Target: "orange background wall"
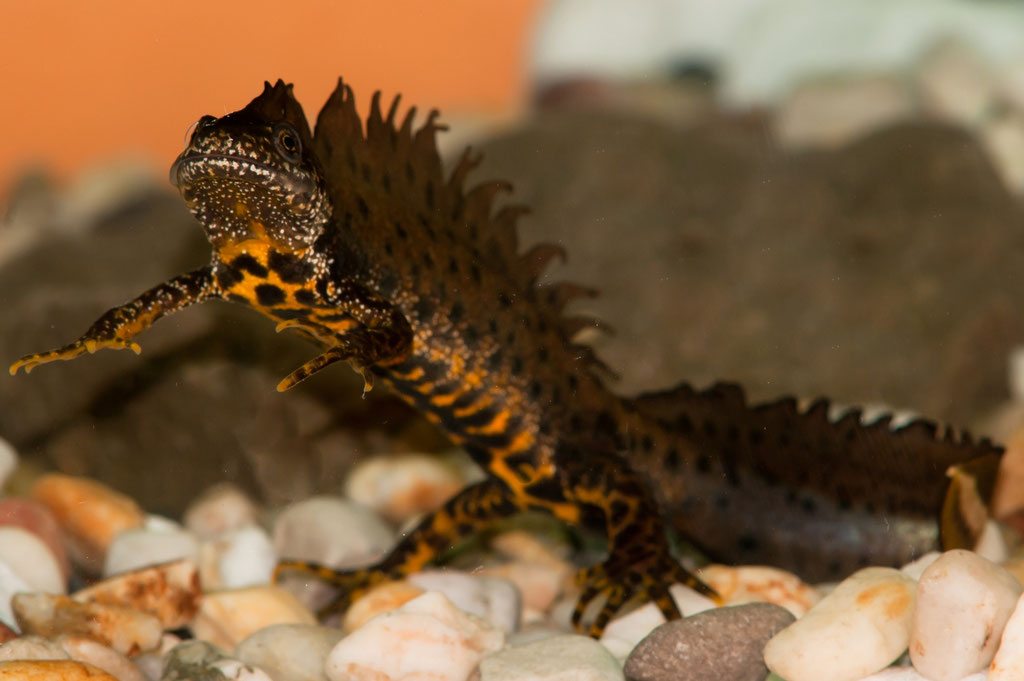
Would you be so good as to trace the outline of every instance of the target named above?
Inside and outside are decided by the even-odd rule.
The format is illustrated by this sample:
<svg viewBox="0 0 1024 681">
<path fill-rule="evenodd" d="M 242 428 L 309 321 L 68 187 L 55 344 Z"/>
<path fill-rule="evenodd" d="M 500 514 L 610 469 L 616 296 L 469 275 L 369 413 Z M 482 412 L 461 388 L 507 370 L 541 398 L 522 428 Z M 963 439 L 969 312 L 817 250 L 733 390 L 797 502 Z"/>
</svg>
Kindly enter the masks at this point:
<svg viewBox="0 0 1024 681">
<path fill-rule="evenodd" d="M 132 153 L 163 169 L 183 147 L 187 127 L 202 114 L 219 115 L 241 107 L 260 92 L 263 80 L 283 78 L 296 84 L 296 95 L 312 119 L 341 74 L 353 86 L 362 109 L 375 88 L 389 96 L 400 91 L 405 103 L 451 111 L 499 112 L 521 104 L 525 87 L 523 65 L 530 27 L 541 0 L 400 0 L 320 1 L 114 0 L 90 2 L 59 0 L 0 0 L 0 123 L 0 203 L 12 179 L 31 162 L 65 175 L 102 161 Z"/>
</svg>

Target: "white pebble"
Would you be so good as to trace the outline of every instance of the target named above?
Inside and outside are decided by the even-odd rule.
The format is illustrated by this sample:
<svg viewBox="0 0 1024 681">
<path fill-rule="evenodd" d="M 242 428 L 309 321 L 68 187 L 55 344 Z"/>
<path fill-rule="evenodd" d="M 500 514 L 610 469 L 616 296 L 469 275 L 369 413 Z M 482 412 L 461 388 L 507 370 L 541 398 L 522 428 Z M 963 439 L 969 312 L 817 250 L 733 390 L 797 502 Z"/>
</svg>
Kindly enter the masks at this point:
<svg viewBox="0 0 1024 681">
<path fill-rule="evenodd" d="M 70 659 L 70 655 L 60 644 L 48 638 L 32 634 L 13 639 L 0 645 L 0 661 L 19 660 L 59 660 Z"/>
<path fill-rule="evenodd" d="M 1024 678 L 1024 598 L 1019 598 L 1014 610 L 1006 624 L 1000 641 L 998 650 L 988 670 L 988 681 L 1015 681 Z"/>
<path fill-rule="evenodd" d="M 294 596 L 279 586 L 262 586 L 213 592 L 205 595 L 191 627 L 196 638 L 210 642 L 226 650 L 230 650 L 247 637 L 263 627 L 279 624 L 316 624 L 315 616 Z"/>
<path fill-rule="evenodd" d="M 911 562 L 906 564 L 900 568 L 903 573 L 915 580 L 919 580 L 924 571 L 942 555 L 940 551 L 932 551 L 923 555 Z"/>
<path fill-rule="evenodd" d="M 518 589 L 508 580 L 491 577 L 480 577 L 452 570 L 429 570 L 410 575 L 407 579 L 413 585 L 428 591 L 441 591 L 457 607 L 465 612 L 475 615 L 489 622 L 494 626 L 506 632 L 512 632 L 518 628 L 521 610 L 521 600 Z"/>
<path fill-rule="evenodd" d="M 892 663 L 907 648 L 914 609 L 915 581 L 894 568 L 873 567 L 860 570 L 842 582 L 798 620 L 774 636 L 764 649 L 765 663 L 772 672 L 790 681 L 851 681 L 880 670 Z"/>
<path fill-rule="evenodd" d="M 328 654 L 344 635 L 337 628 L 303 624 L 282 624 L 266 627 L 255 632 L 240 643 L 234 651 L 235 658 L 246 664 L 257 666 L 268 674 L 276 681 L 313 681 L 325 679 L 323 669 Z"/>
<path fill-rule="evenodd" d="M 259 513 L 256 505 L 242 490 L 230 483 L 222 483 L 206 490 L 189 505 L 184 514 L 184 525 L 201 539 L 209 539 L 224 533 L 240 529 L 247 526 L 256 524 Z"/>
<path fill-rule="evenodd" d="M 916 611 L 913 620 L 913 632 L 910 643 L 910 655 L 914 668 L 933 681 L 955 681 L 985 668 L 993 659 L 1004 627 L 1022 591 L 1021 585 L 1004 569 L 969 551 L 953 550 L 945 553 L 925 570 L 918 583 Z"/>
<path fill-rule="evenodd" d="M 242 528 L 222 533 L 214 539 L 204 541 L 201 546 L 202 564 L 202 582 L 205 588 L 211 589 L 238 588 L 266 583 L 270 582 L 278 558 L 270 537 L 261 527 L 251 525 Z"/>
<path fill-rule="evenodd" d="M 504 643 L 504 634 L 485 622 L 454 607 L 442 593 L 428 592 L 394 611 L 375 617 L 340 642 L 329 654 L 325 668 L 329 681 L 387 681 L 401 679 L 429 679 L 433 681 L 466 681 L 474 671 L 483 655 L 501 648 Z"/>
<path fill-rule="evenodd" d="M 306 560 L 337 568 L 361 567 L 378 558 L 394 544 L 394 533 L 386 523 L 371 510 L 357 504 L 336 497 L 318 496 L 292 504 L 282 511 L 274 526 L 273 537 L 277 554 L 284 559 Z"/>
<path fill-rule="evenodd" d="M 151 517 L 143 528 L 124 530 L 116 534 L 110 546 L 105 559 L 103 573 L 105 577 L 132 571 L 149 566 L 185 559 L 197 562 L 199 557 L 199 543 L 194 535 L 176 524 Z"/>
<path fill-rule="evenodd" d="M 620 681 L 624 678 L 621 666 L 612 654 L 599 643 L 587 637 L 572 635 L 563 635 L 530 642 L 518 647 L 504 649 L 484 657 L 480 664 L 480 681 Z"/>
<path fill-rule="evenodd" d="M 4 564 L 24 581 L 32 591 L 41 591 L 62 595 L 66 590 L 60 565 L 50 548 L 36 535 L 20 527 L 12 526 L 0 527 L 0 563 Z"/>
</svg>

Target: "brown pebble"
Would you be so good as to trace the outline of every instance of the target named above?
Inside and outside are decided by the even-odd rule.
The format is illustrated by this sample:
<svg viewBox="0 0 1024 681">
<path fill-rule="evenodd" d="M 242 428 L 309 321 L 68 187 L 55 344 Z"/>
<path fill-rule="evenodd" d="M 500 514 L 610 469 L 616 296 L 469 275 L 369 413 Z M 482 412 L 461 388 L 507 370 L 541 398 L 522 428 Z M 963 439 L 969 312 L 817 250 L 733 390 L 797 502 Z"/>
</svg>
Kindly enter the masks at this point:
<svg viewBox="0 0 1024 681">
<path fill-rule="evenodd" d="M 71 570 L 60 527 L 53 513 L 41 503 L 27 499 L 11 497 L 0 500 L 0 526 L 14 526 L 23 528 L 38 537 L 50 549 L 57 561 L 65 582 L 70 576 Z"/>
<path fill-rule="evenodd" d="M 681 681 L 711 679 L 729 679 L 735 681 L 761 681 L 769 674 L 763 656 L 764 646 L 773 635 L 795 620 L 794 616 L 783 607 L 769 603 L 752 603 L 709 610 L 661 625 L 640 642 L 626 660 L 624 673 L 628 681 Z"/>
</svg>

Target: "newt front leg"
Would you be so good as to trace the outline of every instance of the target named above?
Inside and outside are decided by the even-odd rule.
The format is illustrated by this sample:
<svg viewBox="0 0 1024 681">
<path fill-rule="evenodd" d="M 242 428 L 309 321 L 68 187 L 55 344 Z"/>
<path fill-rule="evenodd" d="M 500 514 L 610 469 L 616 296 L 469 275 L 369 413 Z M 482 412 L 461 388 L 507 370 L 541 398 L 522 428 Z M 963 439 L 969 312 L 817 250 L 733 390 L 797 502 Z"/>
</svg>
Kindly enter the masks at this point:
<svg viewBox="0 0 1024 681">
<path fill-rule="evenodd" d="M 353 281 L 345 280 L 340 283 L 327 285 L 323 291 L 331 304 L 330 313 L 284 321 L 277 326 L 278 331 L 293 328 L 304 332 L 328 347 L 323 353 L 305 363 L 280 382 L 276 388 L 280 391 L 285 391 L 330 365 L 342 360 L 348 360 L 363 374 L 366 392 L 372 387 L 371 366 L 399 362 L 408 355 L 412 344 L 412 328 L 400 310 L 375 292 Z"/>
<path fill-rule="evenodd" d="M 38 365 L 58 360 L 70 360 L 87 352 L 93 353 L 102 348 L 120 349 L 129 348 L 137 354 L 141 352 L 140 346 L 132 340 L 135 336 L 151 326 L 158 319 L 193 304 L 221 297 L 210 266 L 175 277 L 148 290 L 130 302 L 107 311 L 77 340 L 67 345 L 47 352 L 27 355 L 13 363 L 9 372 L 14 375 L 22 368 L 29 372 Z"/>
</svg>

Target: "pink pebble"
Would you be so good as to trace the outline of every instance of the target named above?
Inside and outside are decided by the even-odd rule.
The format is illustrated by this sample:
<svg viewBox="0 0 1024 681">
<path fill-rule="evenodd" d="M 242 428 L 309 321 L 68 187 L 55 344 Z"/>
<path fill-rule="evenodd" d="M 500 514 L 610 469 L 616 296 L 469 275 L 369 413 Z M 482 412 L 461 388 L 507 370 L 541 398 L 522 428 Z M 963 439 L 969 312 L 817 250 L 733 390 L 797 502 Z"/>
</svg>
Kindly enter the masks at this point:
<svg viewBox="0 0 1024 681">
<path fill-rule="evenodd" d="M 66 582 L 71 573 L 70 563 L 64 545 L 60 528 L 54 515 L 44 506 L 36 501 L 20 498 L 5 498 L 0 500 L 0 526 L 15 526 L 27 530 L 36 536 L 52 551 L 60 568 L 63 577 Z"/>
</svg>

